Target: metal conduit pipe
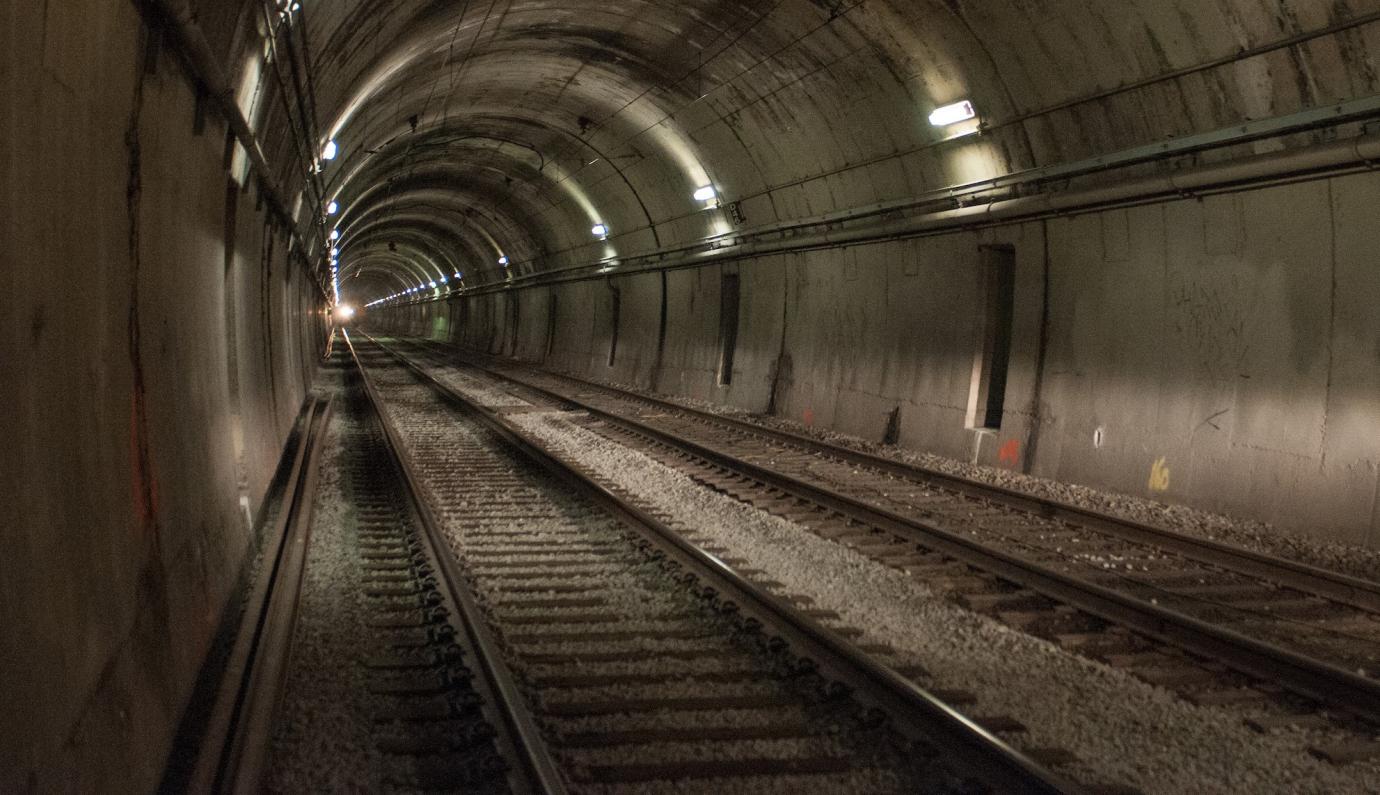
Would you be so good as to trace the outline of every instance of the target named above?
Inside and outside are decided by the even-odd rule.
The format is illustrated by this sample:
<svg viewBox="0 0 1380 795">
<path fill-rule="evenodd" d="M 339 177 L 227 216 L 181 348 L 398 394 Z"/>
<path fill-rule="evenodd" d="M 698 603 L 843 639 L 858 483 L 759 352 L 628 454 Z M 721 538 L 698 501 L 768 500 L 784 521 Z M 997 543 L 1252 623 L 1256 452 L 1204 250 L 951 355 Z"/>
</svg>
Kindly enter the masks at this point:
<svg viewBox="0 0 1380 795">
<path fill-rule="evenodd" d="M 248 156 L 271 208 L 281 219 L 294 237 L 298 236 L 282 190 L 278 186 L 255 135 L 236 102 L 234 89 L 230 84 L 186 0 L 141 0 L 136 4 L 149 27 L 169 32 L 173 44 L 191 69 L 193 78 L 214 102 Z"/>
<path fill-rule="evenodd" d="M 1246 185 L 1353 167 L 1371 168 L 1380 162 L 1380 135 L 1367 135 L 1341 141 L 1279 153 L 1270 153 L 1131 181 L 1115 185 L 997 200 L 985 204 L 927 214 L 884 224 L 878 227 L 844 234 L 825 232 L 818 236 L 823 242 L 834 244 L 862 239 L 902 237 L 1000 221 L 1026 220 L 1050 215 L 1092 211 L 1107 206 L 1151 201 L 1173 196 Z"/>
<path fill-rule="evenodd" d="M 679 254 L 732 244 L 734 240 L 806 234 L 813 227 L 868 222 L 878 216 L 921 212 L 937 203 L 969 203 L 998 195 L 1005 197 L 1035 185 L 1105 172 L 1153 161 L 1348 123 L 1368 121 L 1380 117 L 1380 95 L 1371 95 L 1280 116 L 1262 119 L 1068 162 L 1026 169 L 975 181 L 931 189 L 903 198 L 751 227 L 710 237 L 691 243 L 657 249 L 654 253 L 631 257 L 636 261 L 645 261 L 650 257 L 667 259 Z M 582 265 L 544 272 L 548 274 L 587 267 Z M 786 184 L 801 184 L 824 176 L 828 173 Z M 666 220 L 669 224 L 686 216 Z M 957 139 L 927 145 L 941 145 Z"/>
<path fill-rule="evenodd" d="M 1355 168 L 1366 169 L 1380 167 L 1380 135 L 1367 135 L 1283 152 L 1276 152 L 1182 170 L 1176 173 L 1143 178 L 1116 185 L 995 200 L 962 208 L 938 211 L 854 229 L 827 231 L 740 243 L 663 259 L 645 266 L 621 268 L 602 262 L 522 277 L 523 287 L 606 278 L 614 274 L 627 274 L 698 267 L 713 263 L 803 250 L 857 244 L 957 231 L 970 227 L 1092 211 L 1100 208 L 1159 200 L 1169 197 Z M 512 288 L 496 285 L 469 289 L 461 294 L 484 294 Z M 561 272 L 567 276 L 548 277 Z"/>
</svg>

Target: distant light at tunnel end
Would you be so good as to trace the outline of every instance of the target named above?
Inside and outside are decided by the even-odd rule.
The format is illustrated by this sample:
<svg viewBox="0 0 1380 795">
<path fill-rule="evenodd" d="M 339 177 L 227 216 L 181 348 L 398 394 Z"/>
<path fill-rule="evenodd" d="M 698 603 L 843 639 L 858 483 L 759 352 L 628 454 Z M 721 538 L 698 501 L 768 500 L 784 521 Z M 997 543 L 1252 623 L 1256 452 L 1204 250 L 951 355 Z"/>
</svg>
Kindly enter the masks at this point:
<svg viewBox="0 0 1380 795">
<path fill-rule="evenodd" d="M 337 320 L 342 322 L 350 320 L 356 314 L 356 310 L 351 306 L 347 304 L 337 304 L 335 311 L 335 315 Z"/>
<path fill-rule="evenodd" d="M 950 125 L 975 118 L 977 114 L 971 101 L 965 100 L 938 108 L 930 114 L 929 121 L 933 126 L 941 127 Z"/>
</svg>

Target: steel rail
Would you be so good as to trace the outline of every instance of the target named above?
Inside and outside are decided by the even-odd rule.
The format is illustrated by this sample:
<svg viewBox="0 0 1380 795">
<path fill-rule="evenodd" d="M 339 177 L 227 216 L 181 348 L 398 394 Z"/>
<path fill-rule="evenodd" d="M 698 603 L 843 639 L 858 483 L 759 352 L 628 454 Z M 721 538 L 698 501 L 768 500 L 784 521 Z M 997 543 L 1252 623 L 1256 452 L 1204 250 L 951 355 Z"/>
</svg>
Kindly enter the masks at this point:
<svg viewBox="0 0 1380 795">
<path fill-rule="evenodd" d="M 737 605 L 739 609 L 785 639 L 797 652 L 815 661 L 826 675 L 850 685 L 855 699 L 890 716 L 899 729 L 961 759 L 999 792 L 1053 793 L 1078 791 L 1076 785 L 1037 764 L 900 673 L 857 650 L 850 643 L 782 599 L 764 591 L 718 557 L 695 546 L 672 527 L 525 436 L 497 412 L 480 405 L 435 378 L 416 363 L 365 335 L 461 412 L 476 419 L 545 470 L 585 494 L 629 526 L 643 533 L 668 555 Z"/>
<path fill-rule="evenodd" d="M 995 502 L 1043 518 L 1060 520 L 1182 555 L 1193 560 L 1273 582 L 1363 610 L 1380 613 L 1380 583 L 1206 539 L 1196 538 L 1130 519 L 958 475 L 828 443 L 804 435 L 692 408 L 664 399 L 631 392 L 562 373 L 543 371 L 539 374 L 570 382 L 584 389 L 596 389 L 622 399 L 647 403 L 653 406 L 795 446 L 853 464 L 869 467 L 898 477 L 951 489 L 966 495 Z M 460 361 L 496 377 L 505 378 L 552 399 L 564 401 L 568 398 L 505 372 L 461 356 Z"/>
<path fill-rule="evenodd" d="M 500 645 L 489 629 L 467 577 L 448 548 L 440 529 L 441 523 L 425 499 L 421 481 L 406 456 L 400 435 L 389 419 L 381 399 L 360 358 L 348 331 L 341 332 L 385 435 L 391 459 L 402 479 L 408 499 L 415 511 L 429 555 L 436 562 L 452 603 L 456 607 L 471 647 L 476 651 L 479 665 L 474 667 L 475 676 L 483 678 L 484 690 L 493 697 L 485 704 L 496 714 L 505 730 L 502 734 L 508 748 L 521 764 L 509 780 L 515 792 L 565 795 L 567 787 L 547 744 L 521 693 L 515 676 L 504 660 Z"/>
<path fill-rule="evenodd" d="M 331 414 L 331 401 L 316 399 L 306 407 L 299 440 L 281 500 L 279 511 L 265 548 L 264 567 L 251 590 L 216 696 L 188 789 L 193 792 L 242 793 L 257 792 L 267 763 L 273 717 L 280 701 L 286 673 L 308 545 L 320 453 Z"/>
<path fill-rule="evenodd" d="M 1238 632 L 1182 614 L 990 548 L 931 523 L 920 521 L 837 492 L 745 461 L 653 426 L 538 387 L 526 386 L 533 391 L 724 468 L 729 469 L 853 519 L 923 545 L 1054 600 L 1191 652 L 1223 662 L 1248 675 L 1278 684 L 1307 697 L 1380 723 L 1380 683 L 1323 661 L 1246 636 Z"/>
</svg>

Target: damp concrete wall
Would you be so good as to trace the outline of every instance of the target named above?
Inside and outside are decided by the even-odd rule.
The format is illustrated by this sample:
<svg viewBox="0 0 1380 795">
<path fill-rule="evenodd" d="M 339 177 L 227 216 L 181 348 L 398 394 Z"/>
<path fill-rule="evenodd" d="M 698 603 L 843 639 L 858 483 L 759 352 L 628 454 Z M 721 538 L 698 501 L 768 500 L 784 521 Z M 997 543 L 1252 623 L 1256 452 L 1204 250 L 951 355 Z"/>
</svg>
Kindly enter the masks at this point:
<svg viewBox="0 0 1380 795">
<path fill-rule="evenodd" d="M 0 413 L 0 499 L 7 507 L 0 531 L 4 560 L 0 583 L 0 715 L 0 792 L 148 792 L 158 785 L 169 745 L 251 541 L 250 517 L 257 513 L 301 405 L 322 343 L 319 292 L 286 256 L 285 238 L 226 173 L 226 124 L 209 112 L 199 125 L 194 93 L 169 48 L 150 58 L 134 4 L 97 4 L 6 4 L 0 14 L 0 94 L 4 116 L 0 128 L 0 317 L 7 346 L 0 379 L 6 409 Z"/>
<path fill-rule="evenodd" d="M 1316 537 L 1372 546 L 1380 544 L 1380 311 L 1380 234 L 1371 216 L 1380 199 L 1380 177 L 1360 174 L 920 238 L 772 256 L 707 267 L 572 283 L 376 311 L 367 321 L 380 328 L 418 333 L 596 378 L 635 384 L 878 440 L 898 410 L 897 441 L 903 446 L 1109 490 L 1253 518 Z M 1001 427 L 991 432 L 967 428 L 976 349 L 987 300 L 979 277 L 984 245 L 1010 248 L 1016 261 L 1011 354 Z M 720 385 L 720 286 L 724 272 L 739 272 L 742 287 L 738 335 L 731 383 Z M 613 290 L 620 294 L 616 356 L 611 364 Z M 516 351 L 507 326 L 513 294 L 519 304 Z M 439 313 L 448 320 L 441 331 L 430 320 Z"/>
</svg>

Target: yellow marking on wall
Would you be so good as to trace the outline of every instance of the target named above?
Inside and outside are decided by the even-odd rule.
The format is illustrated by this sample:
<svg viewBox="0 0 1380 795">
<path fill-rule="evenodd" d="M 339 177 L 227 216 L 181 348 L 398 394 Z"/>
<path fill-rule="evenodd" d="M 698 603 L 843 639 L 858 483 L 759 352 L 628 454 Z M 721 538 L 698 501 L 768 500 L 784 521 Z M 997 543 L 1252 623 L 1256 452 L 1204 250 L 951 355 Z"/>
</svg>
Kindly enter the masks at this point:
<svg viewBox="0 0 1380 795">
<path fill-rule="evenodd" d="M 1168 490 L 1170 486 L 1170 470 L 1167 464 L 1165 457 L 1158 457 L 1152 465 L 1148 483 L 1148 487 L 1151 491 L 1158 492 L 1163 492 Z"/>
</svg>

